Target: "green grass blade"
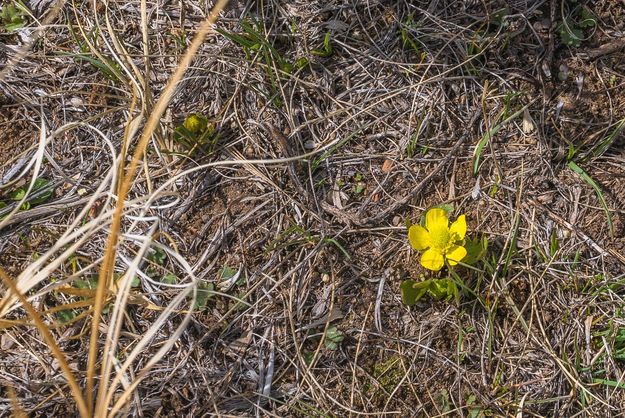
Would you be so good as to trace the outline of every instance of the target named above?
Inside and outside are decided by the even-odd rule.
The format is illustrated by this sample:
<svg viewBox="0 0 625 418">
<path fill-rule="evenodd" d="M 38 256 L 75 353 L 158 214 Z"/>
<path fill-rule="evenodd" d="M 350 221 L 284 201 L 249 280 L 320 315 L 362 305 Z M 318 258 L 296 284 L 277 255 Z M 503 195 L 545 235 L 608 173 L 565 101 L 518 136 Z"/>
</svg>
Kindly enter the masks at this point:
<svg viewBox="0 0 625 418">
<path fill-rule="evenodd" d="M 590 155 L 595 158 L 600 156 L 604 154 L 608 150 L 623 131 L 625 127 L 625 118 L 617 122 L 615 127 L 610 134 L 607 135 L 604 139 L 591 149 L 589 153 L 586 157 L 587 159 Z"/>
<path fill-rule="evenodd" d="M 529 103 L 493 127 L 487 132 L 483 136 L 478 143 L 474 152 L 473 163 L 473 175 L 477 175 L 479 167 L 482 152 L 489 141 L 493 136 L 507 124 L 522 114 L 536 99 L 534 99 Z M 497 119 L 501 118 L 504 114 L 504 110 L 498 115 Z"/>
<path fill-rule="evenodd" d="M 606 214 L 610 236 L 614 238 L 614 230 L 612 218 L 608 207 L 601 189 L 597 183 L 580 167 L 572 160 L 568 162 L 568 166 L 571 170 L 577 174 L 588 184 L 594 189 L 601 204 Z"/>
<path fill-rule="evenodd" d="M 111 61 L 107 63 L 83 53 L 58 53 L 63 56 L 68 56 L 72 58 L 77 61 L 82 60 L 86 61 L 100 71 L 108 78 L 114 81 L 121 81 L 118 75 L 119 71 L 115 68 L 115 64 Z"/>
</svg>

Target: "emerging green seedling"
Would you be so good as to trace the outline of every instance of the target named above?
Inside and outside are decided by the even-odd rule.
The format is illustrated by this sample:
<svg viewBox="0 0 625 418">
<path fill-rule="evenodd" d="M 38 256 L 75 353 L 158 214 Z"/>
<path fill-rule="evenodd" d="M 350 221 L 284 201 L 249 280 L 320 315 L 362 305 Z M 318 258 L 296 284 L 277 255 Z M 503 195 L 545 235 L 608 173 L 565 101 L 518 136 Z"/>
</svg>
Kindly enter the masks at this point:
<svg viewBox="0 0 625 418">
<path fill-rule="evenodd" d="M 321 49 L 315 49 L 310 52 L 314 55 L 316 55 L 325 58 L 329 57 L 333 54 L 333 50 L 330 41 L 331 34 L 329 30 L 324 37 L 323 45 Z"/>
<path fill-rule="evenodd" d="M 338 330 L 336 326 L 330 326 L 327 330 L 325 340 L 325 347 L 330 350 L 336 350 L 341 342 L 344 340 L 344 334 Z"/>
<path fill-rule="evenodd" d="M 9 32 L 15 31 L 25 26 L 26 24 L 26 17 L 27 15 L 25 11 L 26 9 L 22 3 L 18 1 L 13 1 L 5 4 L 2 8 L 0 12 L 0 21 L 4 29 Z"/>
<path fill-rule="evenodd" d="M 52 183 L 48 180 L 44 178 L 37 178 L 34 183 L 29 195 L 24 203 L 23 202 L 19 210 L 27 210 L 34 206 L 47 202 L 53 194 L 55 189 Z M 7 198 L 14 202 L 20 202 L 26 195 L 27 187 L 20 187 L 9 194 Z M 0 200 L 0 209 L 9 206 L 6 202 Z"/>
<path fill-rule="evenodd" d="M 205 116 L 196 113 L 192 113 L 186 117 L 182 124 L 181 124 L 174 129 L 174 140 L 180 144 L 185 150 L 187 155 L 192 155 L 197 151 L 199 147 L 207 147 L 208 152 L 212 151 L 217 139 L 215 132 L 215 124 L 209 122 Z"/>
<path fill-rule="evenodd" d="M 578 6 L 567 16 L 563 18 L 562 22 L 558 25 L 557 30 L 563 44 L 575 47 L 579 47 L 584 39 L 584 29 L 587 29 L 596 27 L 597 20 L 594 14 L 587 8 Z M 564 6 L 564 1 L 561 5 Z"/>
</svg>

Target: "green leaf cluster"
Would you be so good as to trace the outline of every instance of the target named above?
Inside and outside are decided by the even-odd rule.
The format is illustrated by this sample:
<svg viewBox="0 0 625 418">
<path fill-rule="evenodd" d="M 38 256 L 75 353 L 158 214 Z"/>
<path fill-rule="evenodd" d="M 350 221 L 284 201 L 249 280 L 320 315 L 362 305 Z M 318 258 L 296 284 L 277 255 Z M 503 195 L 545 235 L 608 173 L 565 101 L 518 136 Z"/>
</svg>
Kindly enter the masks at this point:
<svg viewBox="0 0 625 418">
<path fill-rule="evenodd" d="M 55 189 L 51 182 L 44 178 L 37 178 L 34 183 L 29 195 L 24 203 L 23 202 L 19 210 L 27 210 L 34 206 L 47 202 L 53 194 Z M 20 187 L 12 192 L 7 196 L 10 201 L 17 202 L 21 201 L 26 195 L 27 187 Z M 6 201 L 0 201 L 0 209 L 9 206 Z"/>
<path fill-rule="evenodd" d="M 329 30 L 324 37 L 323 45 L 321 49 L 314 49 L 310 52 L 314 55 L 316 55 L 325 58 L 330 57 L 333 53 L 333 49 L 330 42 L 331 37 L 331 33 Z"/>
<path fill-rule="evenodd" d="M 429 279 L 424 281 L 418 282 L 414 280 L 405 280 L 400 286 L 402 294 L 402 300 L 407 306 L 412 306 L 424 296 L 427 294 L 435 300 L 450 300 L 452 297 L 458 304 L 459 300 L 459 291 L 455 282 L 451 279 L 447 278 L 441 279 Z"/>
<path fill-rule="evenodd" d="M 470 293 L 463 281 L 454 271 L 451 271 L 453 278 L 434 278 L 421 281 L 416 281 L 411 279 L 403 281 L 400 286 L 402 297 L 402 302 L 409 306 L 412 306 L 426 295 L 435 300 L 450 300 L 453 298 L 458 305 L 460 297 L 459 287 Z M 467 251 L 467 253 L 458 267 L 463 266 L 467 268 L 466 271 L 470 269 L 477 270 L 473 267 L 479 262 L 484 259 L 488 252 L 488 239 L 485 237 L 467 238 L 464 242 L 464 246 Z M 445 207 L 440 206 L 443 210 L 453 210 L 453 207 Z"/>
<path fill-rule="evenodd" d="M 341 342 L 344 340 L 344 334 L 339 330 L 338 330 L 336 326 L 331 326 L 327 329 L 324 343 L 326 348 L 330 350 L 336 350 Z"/>
<path fill-rule="evenodd" d="M 3 6 L 0 12 L 0 21 L 5 30 L 9 32 L 15 31 L 25 26 L 27 22 L 25 18 L 26 14 L 24 8 L 25 8 L 21 3 L 17 2 L 9 2 Z"/>
<path fill-rule="evenodd" d="M 211 152 L 216 142 L 217 138 L 215 134 L 215 124 L 210 122 L 204 115 L 193 113 L 187 116 L 183 122 L 174 129 L 174 140 L 182 146 L 186 150 L 188 155 L 192 155 L 199 147 L 208 146 L 208 152 Z"/>
<path fill-rule="evenodd" d="M 568 17 L 564 18 L 557 28 L 562 43 L 569 46 L 579 47 L 584 37 L 584 29 L 593 28 L 597 25 L 597 20 L 594 14 L 590 10 L 585 7 L 577 7 Z"/>
</svg>

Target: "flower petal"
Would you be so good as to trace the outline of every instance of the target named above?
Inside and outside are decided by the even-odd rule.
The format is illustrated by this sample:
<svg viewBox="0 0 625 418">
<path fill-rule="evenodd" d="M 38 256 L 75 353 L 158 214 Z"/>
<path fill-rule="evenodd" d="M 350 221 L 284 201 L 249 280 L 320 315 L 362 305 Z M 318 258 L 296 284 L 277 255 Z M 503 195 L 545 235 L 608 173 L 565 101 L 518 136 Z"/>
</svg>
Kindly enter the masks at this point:
<svg viewBox="0 0 625 418">
<path fill-rule="evenodd" d="M 458 217 L 452 224 L 450 227 L 450 234 L 456 235 L 457 240 L 463 240 L 465 237 L 467 228 L 466 225 L 466 216 L 463 214 Z"/>
<path fill-rule="evenodd" d="M 430 248 L 424 252 L 421 258 L 421 265 L 426 268 L 430 270 L 437 271 L 443 267 L 444 263 L 444 258 L 442 253 L 438 250 L 434 248 Z"/>
<path fill-rule="evenodd" d="M 448 226 L 448 219 L 444 210 L 440 208 L 431 208 L 426 214 L 425 225 L 428 231 L 445 229 L 446 230 Z"/>
<path fill-rule="evenodd" d="M 446 254 L 445 256 L 447 259 L 450 265 L 455 265 L 463 259 L 467 254 L 467 250 L 462 246 L 454 246 L 450 248 L 450 249 Z"/>
<path fill-rule="evenodd" d="M 413 225 L 409 228 L 408 235 L 409 241 L 413 249 L 421 251 L 431 246 L 431 239 L 430 235 L 427 230 L 419 225 Z"/>
</svg>

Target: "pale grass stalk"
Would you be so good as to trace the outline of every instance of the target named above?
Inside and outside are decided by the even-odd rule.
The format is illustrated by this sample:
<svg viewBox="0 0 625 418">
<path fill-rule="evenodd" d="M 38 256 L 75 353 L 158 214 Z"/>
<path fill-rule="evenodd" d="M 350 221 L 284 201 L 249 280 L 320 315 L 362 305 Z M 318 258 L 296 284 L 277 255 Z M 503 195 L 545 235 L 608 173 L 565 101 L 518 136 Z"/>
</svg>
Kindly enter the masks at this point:
<svg viewBox="0 0 625 418">
<path fill-rule="evenodd" d="M 227 3 L 227 0 L 219 0 L 208 17 L 201 25 L 197 33 L 157 102 L 147 121 L 134 153 L 126 174 L 122 179 L 118 191 L 118 201 L 115 213 L 113 217 L 111 230 L 99 276 L 99 280 L 96 293 L 89 348 L 87 371 L 87 403 L 93 413 L 93 395 L 99 331 L 99 325 L 104 302 L 105 293 L 112 276 L 124 202 L 129 190 L 149 140 L 159 125 L 161 117 L 173 97 L 176 87 L 217 19 L 219 13 Z M 107 415 L 106 411 L 108 403 L 103 404 L 106 383 L 101 382 L 97 396 L 97 407 L 95 411 L 96 416 Z M 160 350 L 153 359 L 159 358 L 165 353 Z M 153 364 L 151 360 L 148 364 Z"/>
<path fill-rule="evenodd" d="M 30 316 L 41 334 L 44 341 L 50 349 L 53 355 L 58 362 L 59 366 L 66 378 L 72 394 L 75 400 L 81 417 L 89 417 L 88 409 L 79 386 L 67 361 L 67 358 L 57 344 L 55 339 L 48 327 L 43 321 L 40 315 L 34 307 L 27 301 L 25 297 L 17 288 L 14 282 L 5 274 L 4 270 L 0 268 L 0 278 L 8 289 L 17 296 L 20 301 L 22 306 Z"/>
</svg>

